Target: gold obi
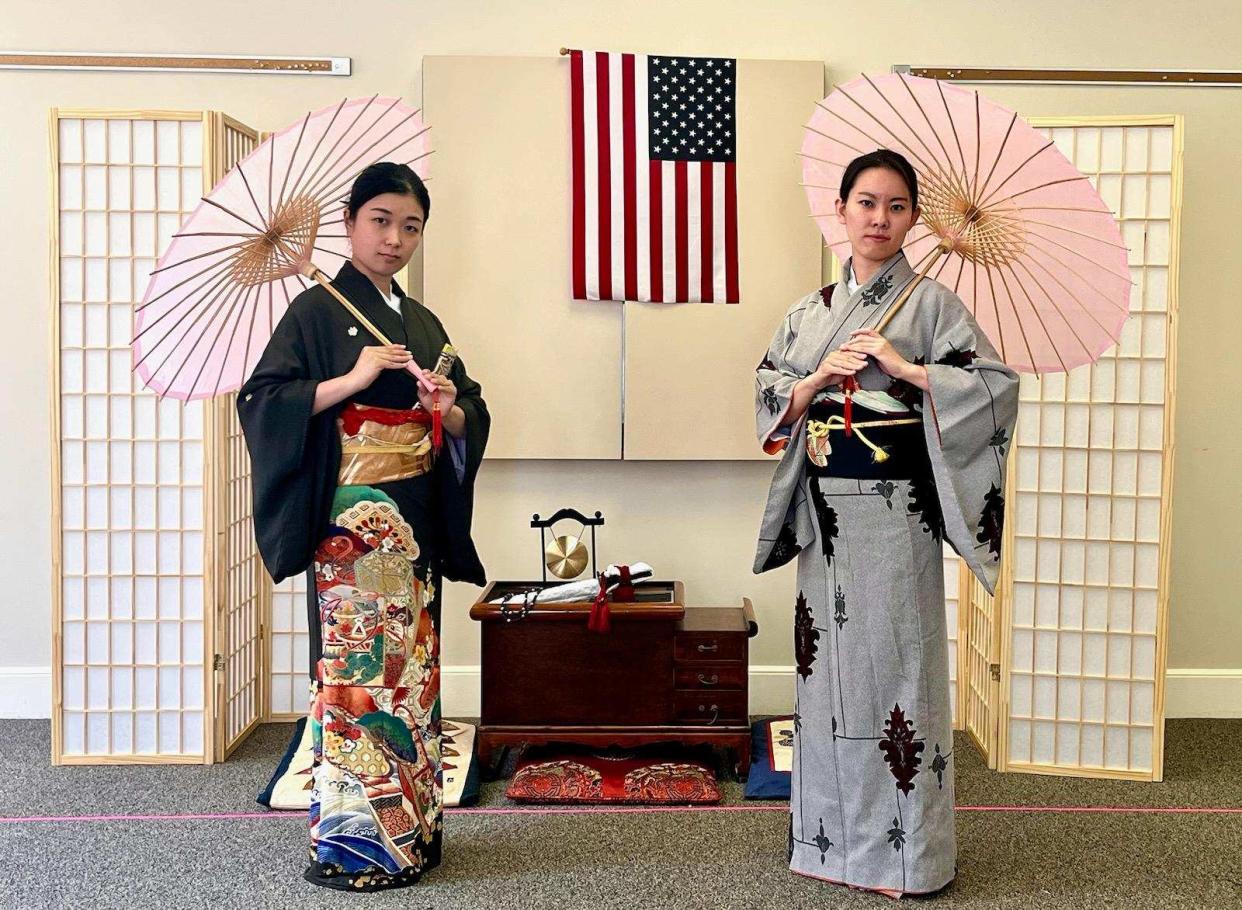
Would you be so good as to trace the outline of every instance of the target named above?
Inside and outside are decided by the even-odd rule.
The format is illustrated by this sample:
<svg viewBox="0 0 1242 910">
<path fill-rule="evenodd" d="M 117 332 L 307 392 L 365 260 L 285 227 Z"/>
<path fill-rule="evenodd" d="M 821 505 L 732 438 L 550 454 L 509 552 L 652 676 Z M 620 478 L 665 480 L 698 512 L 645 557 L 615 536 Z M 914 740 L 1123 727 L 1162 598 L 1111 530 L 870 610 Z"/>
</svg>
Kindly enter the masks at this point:
<svg viewBox="0 0 1242 910">
<path fill-rule="evenodd" d="M 342 448 L 338 485 L 370 485 L 412 478 L 430 472 L 433 461 L 431 430 L 429 423 L 409 419 L 415 412 L 373 407 L 361 407 L 350 404 L 351 413 L 336 420 Z"/>
</svg>

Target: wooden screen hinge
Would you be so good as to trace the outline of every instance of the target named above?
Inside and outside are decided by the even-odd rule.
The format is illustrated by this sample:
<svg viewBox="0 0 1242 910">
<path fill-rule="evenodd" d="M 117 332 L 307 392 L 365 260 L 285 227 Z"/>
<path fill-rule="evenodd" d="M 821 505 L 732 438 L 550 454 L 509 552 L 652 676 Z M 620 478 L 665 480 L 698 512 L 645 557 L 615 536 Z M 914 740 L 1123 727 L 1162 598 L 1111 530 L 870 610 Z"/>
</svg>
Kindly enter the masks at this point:
<svg viewBox="0 0 1242 910">
<path fill-rule="evenodd" d="M 213 658 L 213 662 L 212 666 L 214 671 L 221 671 L 225 669 L 225 661 L 223 655 L 219 654 L 215 654 Z"/>
<path fill-rule="evenodd" d="M 999 682 L 1001 677 L 1001 668 L 999 663 L 994 663 L 989 665 L 989 671 L 992 680 Z"/>
</svg>

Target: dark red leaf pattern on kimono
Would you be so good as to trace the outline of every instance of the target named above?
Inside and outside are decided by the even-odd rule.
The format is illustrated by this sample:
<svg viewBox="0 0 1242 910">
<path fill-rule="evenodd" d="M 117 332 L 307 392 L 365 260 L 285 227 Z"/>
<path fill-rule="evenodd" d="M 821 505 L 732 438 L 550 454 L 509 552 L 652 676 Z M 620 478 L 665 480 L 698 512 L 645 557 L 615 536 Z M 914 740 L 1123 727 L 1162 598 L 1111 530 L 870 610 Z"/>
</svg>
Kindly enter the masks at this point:
<svg viewBox="0 0 1242 910">
<path fill-rule="evenodd" d="M 814 628 L 812 612 L 803 593 L 799 592 L 796 600 L 794 625 L 797 672 L 804 681 L 814 672 L 812 667 L 818 648 L 819 631 Z"/>
<path fill-rule="evenodd" d="M 811 477 L 811 496 L 818 523 L 820 540 L 823 554 L 827 562 L 831 563 L 835 550 L 833 541 L 839 535 L 839 530 L 836 511 L 829 507 L 820 486 L 818 477 Z"/>
<path fill-rule="evenodd" d="M 914 788 L 913 779 L 919 772 L 918 768 L 921 763 L 920 753 L 924 750 L 926 743 L 915 741 L 915 731 L 912 722 L 905 719 L 904 712 L 900 705 L 895 704 L 884 730 L 884 736 L 879 743 L 879 749 L 884 752 L 891 771 L 897 782 L 897 788 L 907 795 Z"/>
<path fill-rule="evenodd" d="M 770 553 L 763 565 L 763 571 L 767 571 L 784 565 L 792 560 L 801 551 L 801 546 L 797 544 L 795 532 L 791 524 L 786 523 L 782 527 Z"/>
<path fill-rule="evenodd" d="M 765 357 L 761 362 L 757 368 L 757 370 L 775 370 L 776 366 L 769 358 Z"/>
<path fill-rule="evenodd" d="M 909 514 L 918 515 L 925 531 L 931 534 L 938 543 L 943 539 L 944 525 L 942 509 L 934 480 L 929 471 L 916 475 L 910 482 L 909 502 L 907 508 Z"/>
<path fill-rule="evenodd" d="M 915 405 L 921 405 L 923 398 L 923 392 L 912 384 L 904 380 L 894 378 L 886 391 L 892 397 L 896 399 L 908 408 L 913 409 Z M 913 359 L 912 363 L 920 366 L 925 364 L 925 357 L 920 356 Z"/>
<path fill-rule="evenodd" d="M 999 559 L 1000 555 L 1003 533 L 1004 509 L 1004 498 L 999 488 L 994 483 L 985 497 L 984 506 L 980 521 L 980 529 L 976 537 L 977 541 L 981 544 L 986 544 L 994 559 Z"/>
<path fill-rule="evenodd" d="M 829 309 L 831 309 L 831 300 L 836 286 L 835 282 L 821 289 L 820 294 L 823 305 Z"/>
<path fill-rule="evenodd" d="M 951 349 L 948 353 L 935 361 L 938 364 L 964 368 L 975 361 L 977 358 L 977 353 L 972 349 L 963 350 Z"/>
</svg>

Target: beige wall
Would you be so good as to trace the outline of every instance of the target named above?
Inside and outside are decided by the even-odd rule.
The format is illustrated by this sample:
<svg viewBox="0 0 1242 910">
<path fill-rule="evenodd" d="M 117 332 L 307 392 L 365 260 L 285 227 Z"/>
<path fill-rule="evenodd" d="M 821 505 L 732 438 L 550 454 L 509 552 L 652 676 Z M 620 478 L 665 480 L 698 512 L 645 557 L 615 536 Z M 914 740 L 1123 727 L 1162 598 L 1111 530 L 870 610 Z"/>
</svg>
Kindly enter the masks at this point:
<svg viewBox="0 0 1242 910">
<path fill-rule="evenodd" d="M 588 0 L 457 4 L 378 0 L 352 6 L 326 2 L 173 4 L 117 0 L 105 5 L 72 0 L 54 6 L 5 0 L 3 44 L 12 49 L 339 55 L 353 58 L 351 78 L 240 75 L 0 72 L 0 212 L 0 253 L 9 270 L 2 319 L 11 339 L 0 397 L 11 443 L 0 450 L 0 473 L 9 483 L 0 539 L 8 576 L 0 670 L 49 664 L 49 358 L 47 113 L 49 106 L 223 110 L 256 127 L 273 128 L 339 98 L 381 92 L 420 97 L 420 59 L 430 54 L 553 54 L 562 46 L 824 61 L 834 80 L 900 63 L 1236 69 L 1242 36 L 1242 4 L 1202 2 L 1181 10 L 1162 2 L 928 3 L 799 2 L 605 3 Z M 1183 240 L 1169 666 L 1175 668 L 1239 668 L 1242 514 L 1239 510 L 1242 404 L 1230 387 L 1242 335 L 1239 302 L 1242 272 L 1236 237 L 1242 201 L 1238 148 L 1242 148 L 1242 89 L 986 87 L 987 93 L 1029 115 L 1186 114 L 1186 166 Z M 763 627 L 752 661 L 758 664 L 789 664 L 790 574 L 753 578 L 748 569 L 769 466 L 762 463 L 492 462 L 483 471 L 476 522 L 481 550 L 493 577 L 527 576 L 538 567 L 528 516 L 565 504 L 605 511 L 604 558 L 648 558 L 662 573 L 682 577 L 696 602 L 732 602 L 745 593 L 755 598 Z M 448 665 L 477 664 L 477 634 L 463 614 L 473 591 L 457 587 L 449 592 L 445 658 Z M 506 382 L 503 363 L 473 364 L 485 383 Z M 688 401 L 684 420 L 700 419 Z"/>
</svg>

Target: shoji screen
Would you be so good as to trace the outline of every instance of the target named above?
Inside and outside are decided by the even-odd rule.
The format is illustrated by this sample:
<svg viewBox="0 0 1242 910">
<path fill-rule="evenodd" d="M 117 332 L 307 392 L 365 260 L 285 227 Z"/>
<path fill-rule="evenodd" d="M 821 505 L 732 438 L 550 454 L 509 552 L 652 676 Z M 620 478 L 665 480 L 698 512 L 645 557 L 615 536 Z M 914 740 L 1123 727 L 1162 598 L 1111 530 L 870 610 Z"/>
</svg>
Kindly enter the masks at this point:
<svg viewBox="0 0 1242 910">
<path fill-rule="evenodd" d="M 1178 214 L 1180 199 L 1181 126 L 1176 118 L 1129 120 L 1040 122 L 1060 149 L 1088 175 L 1120 219 L 1134 283 L 1130 314 L 1120 343 L 1095 364 L 1066 373 L 1023 377 L 1011 500 L 1007 518 L 1012 600 L 1000 614 L 1010 623 L 1002 632 L 1003 702 L 1000 721 L 999 767 L 1003 769 L 1142 779 L 1162 778 L 1164 674 L 1176 312 Z"/>
<path fill-rule="evenodd" d="M 137 760 L 202 761 L 206 753 L 205 692 L 210 676 L 205 662 L 203 405 L 158 399 L 138 386 L 131 371 L 132 311 L 158 255 L 203 193 L 203 122 L 200 114 L 53 112 L 52 127 L 54 232 L 53 296 L 57 309 L 53 349 L 54 421 L 54 654 L 53 759 L 63 763 Z"/>
<path fill-rule="evenodd" d="M 298 575 L 274 586 L 271 594 L 270 663 L 270 720 L 293 720 L 305 715 L 308 705 L 308 649 L 306 579 L 304 575 Z M 271 580 L 265 574 L 266 583 L 271 586 Z"/>
<path fill-rule="evenodd" d="M 269 580 L 260 563 L 253 532 L 250 461 L 237 416 L 235 392 L 211 401 L 207 450 L 216 454 L 211 464 L 209 499 L 216 505 L 213 515 L 214 545 L 212 563 L 215 568 L 212 601 L 216 606 L 214 661 L 216 687 L 215 712 L 215 760 L 224 760 L 264 717 L 266 700 L 263 668 L 264 611 Z M 213 185 L 255 148 L 259 134 L 222 114 L 209 114 L 210 169 L 209 184 Z"/>
</svg>

